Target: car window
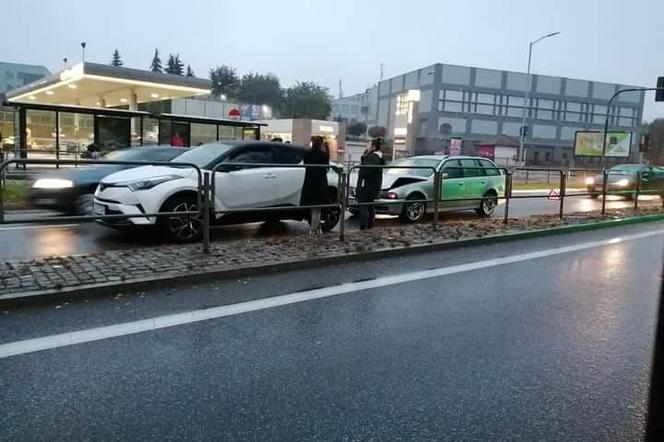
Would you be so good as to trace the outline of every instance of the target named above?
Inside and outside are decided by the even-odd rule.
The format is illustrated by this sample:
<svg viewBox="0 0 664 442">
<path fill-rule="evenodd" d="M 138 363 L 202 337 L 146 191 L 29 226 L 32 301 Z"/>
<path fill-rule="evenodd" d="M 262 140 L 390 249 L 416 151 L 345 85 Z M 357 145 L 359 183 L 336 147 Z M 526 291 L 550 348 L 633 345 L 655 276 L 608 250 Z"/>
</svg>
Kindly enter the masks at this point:
<svg viewBox="0 0 664 442">
<path fill-rule="evenodd" d="M 481 160 L 483 159 L 479 160 L 478 160 L 483 168 L 486 175 L 491 176 L 497 176 L 501 174 L 494 164 L 487 160 Z"/>
<path fill-rule="evenodd" d="M 264 163 L 272 163 L 271 146 L 249 146 L 244 148 L 227 158 L 224 162 L 227 163 L 253 163 L 257 164 Z"/>
<path fill-rule="evenodd" d="M 275 163 L 284 164 L 298 164 L 302 162 L 305 154 L 305 150 L 286 146 L 274 146 L 274 152 Z"/>
<path fill-rule="evenodd" d="M 445 179 L 462 178 L 462 170 L 460 167 L 461 165 L 458 160 L 447 160 L 444 164 L 442 171 L 448 175 Z"/>
<path fill-rule="evenodd" d="M 477 177 L 485 175 L 484 170 L 476 159 L 461 159 L 460 161 L 463 168 L 463 177 Z"/>
</svg>

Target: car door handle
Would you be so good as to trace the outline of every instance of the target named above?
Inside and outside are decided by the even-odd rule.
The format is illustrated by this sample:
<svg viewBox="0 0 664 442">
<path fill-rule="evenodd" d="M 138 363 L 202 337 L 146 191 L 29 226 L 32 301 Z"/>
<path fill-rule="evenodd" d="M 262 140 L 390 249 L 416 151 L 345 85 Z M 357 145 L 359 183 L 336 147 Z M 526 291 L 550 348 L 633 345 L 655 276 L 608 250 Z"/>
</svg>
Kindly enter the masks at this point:
<svg viewBox="0 0 664 442">
<path fill-rule="evenodd" d="M 457 185 L 462 186 L 465 184 L 463 183 L 457 183 Z"/>
<path fill-rule="evenodd" d="M 482 181 L 481 184 L 484 185 L 486 184 L 486 181 Z"/>
<path fill-rule="evenodd" d="M 274 179 L 276 178 L 276 174 L 268 173 L 269 174 L 265 174 L 264 177 L 266 179 Z"/>
</svg>

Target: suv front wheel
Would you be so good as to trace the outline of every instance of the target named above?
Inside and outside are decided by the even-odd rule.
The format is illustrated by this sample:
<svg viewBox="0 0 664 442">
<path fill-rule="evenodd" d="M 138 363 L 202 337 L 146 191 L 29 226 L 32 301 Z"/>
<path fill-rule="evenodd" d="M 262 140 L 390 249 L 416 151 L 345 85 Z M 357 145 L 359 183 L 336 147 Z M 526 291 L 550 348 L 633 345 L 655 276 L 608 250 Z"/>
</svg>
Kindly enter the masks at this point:
<svg viewBox="0 0 664 442">
<path fill-rule="evenodd" d="M 407 201 L 415 200 L 425 200 L 426 198 L 422 195 L 417 194 L 413 194 L 408 196 L 407 200 L 403 205 L 400 217 L 403 221 L 410 223 L 417 223 L 423 220 L 426 215 L 426 202 L 416 202 L 418 201 L 409 202 Z"/>
<path fill-rule="evenodd" d="M 181 215 L 159 216 L 158 221 L 159 227 L 163 234 L 170 240 L 182 243 L 197 241 L 202 235 L 203 228 L 201 216 L 199 215 Z M 193 212 L 198 211 L 198 202 L 196 197 L 192 195 L 174 196 L 164 204 L 159 212 Z"/>
</svg>

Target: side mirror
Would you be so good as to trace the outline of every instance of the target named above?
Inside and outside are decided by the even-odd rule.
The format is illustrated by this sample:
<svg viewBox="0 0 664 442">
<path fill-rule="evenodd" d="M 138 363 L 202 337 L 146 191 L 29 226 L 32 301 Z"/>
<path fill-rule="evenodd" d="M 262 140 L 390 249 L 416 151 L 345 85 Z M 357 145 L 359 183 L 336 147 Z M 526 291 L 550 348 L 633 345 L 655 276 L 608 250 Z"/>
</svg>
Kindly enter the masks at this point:
<svg viewBox="0 0 664 442">
<path fill-rule="evenodd" d="M 443 179 L 447 179 L 449 176 L 450 175 L 446 172 L 443 172 L 441 176 Z"/>
</svg>

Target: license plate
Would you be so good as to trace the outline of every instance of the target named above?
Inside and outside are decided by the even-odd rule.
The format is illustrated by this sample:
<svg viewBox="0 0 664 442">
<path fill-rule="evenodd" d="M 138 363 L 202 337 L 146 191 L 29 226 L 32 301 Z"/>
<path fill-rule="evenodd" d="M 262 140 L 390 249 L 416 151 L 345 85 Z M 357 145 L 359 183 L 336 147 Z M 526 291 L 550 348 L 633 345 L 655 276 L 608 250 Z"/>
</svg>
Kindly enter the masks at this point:
<svg viewBox="0 0 664 442">
<path fill-rule="evenodd" d="M 37 205 L 46 206 L 52 206 L 56 205 L 57 201 L 55 198 L 40 198 L 36 200 Z"/>
<path fill-rule="evenodd" d="M 103 205 L 98 203 L 94 203 L 93 206 L 93 210 L 94 214 L 99 215 L 105 215 L 106 213 L 106 206 Z"/>
</svg>

